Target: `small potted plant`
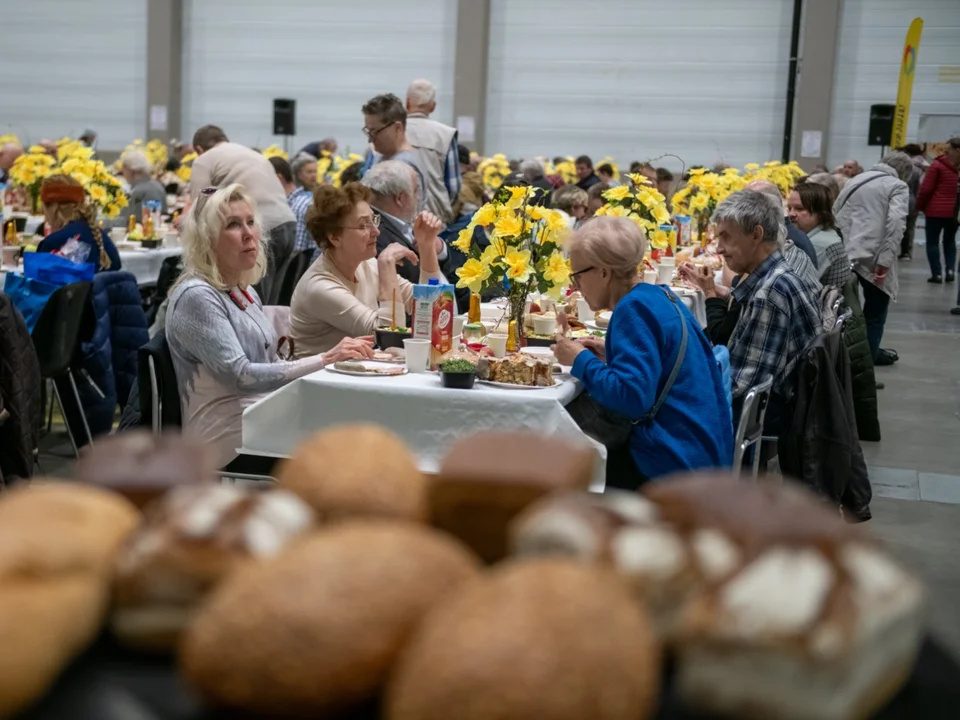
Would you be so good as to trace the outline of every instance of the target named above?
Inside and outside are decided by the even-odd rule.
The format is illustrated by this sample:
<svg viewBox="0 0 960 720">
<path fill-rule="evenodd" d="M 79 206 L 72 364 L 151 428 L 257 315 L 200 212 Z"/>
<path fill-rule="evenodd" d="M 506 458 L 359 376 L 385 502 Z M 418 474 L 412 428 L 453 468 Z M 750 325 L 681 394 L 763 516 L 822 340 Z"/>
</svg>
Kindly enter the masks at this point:
<svg viewBox="0 0 960 720">
<path fill-rule="evenodd" d="M 441 363 L 439 367 L 443 387 L 459 389 L 469 389 L 473 388 L 475 382 L 477 369 L 475 365 L 469 361 L 464 359 L 450 359 Z"/>
</svg>

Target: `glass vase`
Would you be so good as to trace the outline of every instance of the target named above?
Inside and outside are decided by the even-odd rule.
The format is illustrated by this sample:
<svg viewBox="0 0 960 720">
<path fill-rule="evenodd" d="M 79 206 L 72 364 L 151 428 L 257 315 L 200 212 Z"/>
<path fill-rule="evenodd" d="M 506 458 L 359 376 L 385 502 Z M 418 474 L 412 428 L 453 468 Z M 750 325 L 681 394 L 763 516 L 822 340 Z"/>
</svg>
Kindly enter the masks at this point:
<svg viewBox="0 0 960 720">
<path fill-rule="evenodd" d="M 512 326 L 515 332 L 513 342 L 517 349 L 524 346 L 524 319 L 528 290 L 526 285 L 517 285 L 512 288 L 508 297 L 509 301 L 508 308 L 508 324 L 507 328 L 508 334 Z M 511 322 L 516 322 L 511 326 Z"/>
</svg>

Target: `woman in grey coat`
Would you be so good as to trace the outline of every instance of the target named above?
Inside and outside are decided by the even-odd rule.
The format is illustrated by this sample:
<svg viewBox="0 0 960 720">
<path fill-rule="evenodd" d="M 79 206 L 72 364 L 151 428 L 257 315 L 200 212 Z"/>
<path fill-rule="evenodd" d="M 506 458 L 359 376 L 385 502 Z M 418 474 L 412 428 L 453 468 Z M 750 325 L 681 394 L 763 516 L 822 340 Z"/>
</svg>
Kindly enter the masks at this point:
<svg viewBox="0 0 960 720">
<path fill-rule="evenodd" d="M 883 158 L 882 162 L 850 179 L 835 202 L 833 212 L 849 258 L 864 294 L 863 308 L 871 354 L 876 361 L 890 301 L 896 300 L 898 289 L 897 263 L 909 208 L 909 190 L 905 180 L 910 178 L 914 171 L 910 158 L 904 152 L 894 152 Z"/>
</svg>

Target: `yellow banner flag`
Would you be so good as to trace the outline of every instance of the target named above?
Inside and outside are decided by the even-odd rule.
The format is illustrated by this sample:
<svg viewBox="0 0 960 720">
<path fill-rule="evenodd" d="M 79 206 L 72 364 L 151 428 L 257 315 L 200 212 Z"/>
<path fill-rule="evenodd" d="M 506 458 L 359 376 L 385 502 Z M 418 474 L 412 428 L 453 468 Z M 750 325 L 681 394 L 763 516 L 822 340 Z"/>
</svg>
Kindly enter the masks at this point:
<svg viewBox="0 0 960 720">
<path fill-rule="evenodd" d="M 920 17 L 912 21 L 906 35 L 905 43 L 899 79 L 898 91 L 890 147 L 895 148 L 903 147 L 906 143 L 907 128 L 915 71 L 917 65 L 919 48 L 923 26 L 923 21 Z"/>
</svg>

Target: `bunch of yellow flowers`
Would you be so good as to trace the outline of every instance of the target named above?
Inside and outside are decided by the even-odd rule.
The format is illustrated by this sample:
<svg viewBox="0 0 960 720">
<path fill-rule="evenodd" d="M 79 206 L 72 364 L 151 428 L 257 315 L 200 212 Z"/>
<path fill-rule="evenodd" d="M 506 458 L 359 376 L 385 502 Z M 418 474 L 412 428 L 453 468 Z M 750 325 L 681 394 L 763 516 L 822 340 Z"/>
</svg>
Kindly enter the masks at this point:
<svg viewBox="0 0 960 720">
<path fill-rule="evenodd" d="M 765 162 L 762 167 L 756 163 L 747 164 L 744 169 L 747 177 L 747 182 L 759 179 L 765 180 L 776 185 L 784 197 L 788 195 L 798 180 L 807 174 L 800 168 L 796 161 L 792 161 L 785 165 L 778 161 Z"/>
<path fill-rule="evenodd" d="M 511 173 L 509 163 L 505 155 L 498 153 L 489 158 L 484 158 L 480 163 L 478 169 L 483 181 L 484 187 L 489 191 L 494 191 L 501 187 L 502 183 Z"/>
<path fill-rule="evenodd" d="M 93 149 L 81 146 L 72 150 L 63 160 L 58 171 L 70 176 L 82 185 L 90 198 L 101 210 L 106 218 L 115 218 L 127 204 L 127 199 L 120 182 L 109 170 L 103 162 L 93 159 Z"/>
<path fill-rule="evenodd" d="M 579 179 L 577 175 L 575 162 L 572 157 L 568 157 L 563 161 L 556 164 L 553 169 L 553 172 L 547 174 L 559 174 L 565 184 L 573 184 L 577 183 Z"/>
<path fill-rule="evenodd" d="M 184 156 L 181 160 L 180 167 L 174 172 L 183 183 L 189 182 L 192 174 L 192 163 L 199 155 L 195 152 L 191 152 Z"/>
<path fill-rule="evenodd" d="M 262 151 L 262 155 L 268 159 L 275 157 L 280 157 L 285 160 L 289 160 L 288 153 L 275 144 L 273 144 Z"/>
<path fill-rule="evenodd" d="M 602 193 L 606 203 L 596 211 L 597 216 L 625 217 L 633 221 L 644 230 L 653 248 L 664 249 L 669 246 L 669 235 L 660 229 L 661 225 L 670 223 L 670 214 L 666 206 L 666 198 L 641 174 L 628 174 L 633 186 L 622 185 L 616 186 Z"/>
<path fill-rule="evenodd" d="M 21 144 L 17 136 L 13 134 L 4 134 L 0 136 L 0 146 L 8 143 Z"/>
<path fill-rule="evenodd" d="M 337 155 L 332 158 L 332 161 L 324 175 L 324 181 L 336 187 L 341 187 L 341 175 L 346 168 L 358 162 L 362 164 L 364 161 L 364 157 L 356 153 L 350 153 L 349 149 L 346 157 Z M 318 177 L 322 176 L 319 170 L 321 166 L 318 164 Z"/>
<path fill-rule="evenodd" d="M 568 227 L 566 219 L 557 211 L 530 204 L 535 198 L 534 188 L 503 186 L 497 192 L 493 201 L 482 206 L 474 215 L 470 223 L 452 245 L 468 256 L 468 260 L 456 272 L 459 279 L 456 286 L 477 292 L 494 287 L 503 287 L 512 295 L 525 295 L 533 290 L 558 297 L 570 281 L 570 267 L 560 248 Z M 489 244 L 485 249 L 473 242 L 474 229 L 482 226 L 489 234 Z"/>
<path fill-rule="evenodd" d="M 688 184 L 674 195 L 671 202 L 675 215 L 688 215 L 700 219 L 709 219 L 719 203 L 732 193 L 743 189 L 750 179 L 740 175 L 736 168 L 727 168 L 720 174 L 709 172 L 703 168 L 697 168 L 690 171 Z"/>
<path fill-rule="evenodd" d="M 162 173 L 168 160 L 168 148 L 161 140 L 153 139 L 144 144 L 142 139 L 135 139 L 131 144 L 126 147 L 121 155 L 121 160 L 124 154 L 133 151 L 137 151 L 143 153 L 153 167 L 156 174 Z"/>
<path fill-rule="evenodd" d="M 31 146 L 27 152 L 19 156 L 14 162 L 9 171 L 9 177 L 12 185 L 24 188 L 29 194 L 32 201 L 32 208 L 34 212 L 39 211 L 40 193 L 42 184 L 45 179 L 55 173 L 56 159 L 47 153 L 42 146 Z"/>
<path fill-rule="evenodd" d="M 598 166 L 608 164 L 612 168 L 613 172 L 613 179 L 617 182 L 620 178 L 620 174 L 618 166 L 611 156 L 605 156 L 600 162 L 595 165 Z"/>
</svg>

